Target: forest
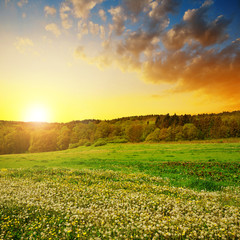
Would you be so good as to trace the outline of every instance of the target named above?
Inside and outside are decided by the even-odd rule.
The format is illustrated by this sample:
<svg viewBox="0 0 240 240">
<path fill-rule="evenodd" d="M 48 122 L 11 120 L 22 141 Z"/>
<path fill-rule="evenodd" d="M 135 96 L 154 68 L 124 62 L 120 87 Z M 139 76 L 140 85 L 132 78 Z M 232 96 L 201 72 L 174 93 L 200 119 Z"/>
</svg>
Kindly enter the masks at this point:
<svg viewBox="0 0 240 240">
<path fill-rule="evenodd" d="M 151 142 L 155 143 L 160 142 L 192 140 L 203 140 L 214 139 L 235 138 L 240 137 L 240 111 L 226 112 L 217 114 L 179 115 L 152 115 L 127 117 L 111 120 L 92 120 L 74 121 L 66 123 L 46 123 L 28 122 L 0 121 L 0 154 L 10 154 L 32 152 L 42 152 L 62 150 L 74 148 L 81 146 L 97 146 L 104 145 L 108 143 L 147 142 Z"/>
</svg>

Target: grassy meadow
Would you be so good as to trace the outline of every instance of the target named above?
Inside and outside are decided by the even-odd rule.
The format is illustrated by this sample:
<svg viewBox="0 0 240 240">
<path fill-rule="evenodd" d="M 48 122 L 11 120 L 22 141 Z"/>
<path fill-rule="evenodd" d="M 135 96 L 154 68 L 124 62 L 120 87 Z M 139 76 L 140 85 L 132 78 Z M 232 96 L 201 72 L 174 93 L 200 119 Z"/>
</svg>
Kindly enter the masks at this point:
<svg viewBox="0 0 240 240">
<path fill-rule="evenodd" d="M 201 143 L 195 142 L 176 144 L 109 144 L 98 147 L 90 146 L 55 152 L 4 155 L 0 155 L 0 239 L 240 239 L 240 143 Z"/>
</svg>

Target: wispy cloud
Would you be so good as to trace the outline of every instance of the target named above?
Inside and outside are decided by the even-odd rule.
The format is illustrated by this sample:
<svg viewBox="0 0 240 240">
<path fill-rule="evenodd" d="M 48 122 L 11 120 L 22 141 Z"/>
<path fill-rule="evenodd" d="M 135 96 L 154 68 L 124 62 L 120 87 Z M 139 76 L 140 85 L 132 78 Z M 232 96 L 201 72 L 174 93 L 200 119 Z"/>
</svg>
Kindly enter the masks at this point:
<svg viewBox="0 0 240 240">
<path fill-rule="evenodd" d="M 50 23 L 52 24 L 49 24 L 45 26 L 45 30 L 51 32 L 57 37 L 61 35 L 61 32 L 58 27 L 55 23 Z"/>
</svg>

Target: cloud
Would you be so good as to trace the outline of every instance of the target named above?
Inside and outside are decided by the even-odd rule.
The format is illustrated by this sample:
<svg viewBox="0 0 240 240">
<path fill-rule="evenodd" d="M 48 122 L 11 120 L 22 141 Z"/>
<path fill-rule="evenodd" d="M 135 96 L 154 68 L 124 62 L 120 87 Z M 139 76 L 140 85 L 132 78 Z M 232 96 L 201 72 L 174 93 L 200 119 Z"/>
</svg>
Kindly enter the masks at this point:
<svg viewBox="0 0 240 240">
<path fill-rule="evenodd" d="M 62 27 L 65 29 L 70 29 L 72 26 L 72 21 L 69 19 L 69 15 L 72 11 L 68 4 L 64 2 L 64 3 L 61 4 L 60 11 L 60 16 L 62 23 Z"/>
<path fill-rule="evenodd" d="M 181 80 L 181 73 L 183 72 L 188 60 L 189 60 L 189 57 L 186 52 L 180 50 L 171 53 L 167 52 L 158 52 L 158 55 L 153 59 L 148 60 L 150 61 L 145 61 L 143 64 L 143 76 L 146 81 L 156 83 L 163 83 L 161 82 L 170 83 L 174 83 L 174 84 L 180 80 Z"/>
<path fill-rule="evenodd" d="M 45 30 L 51 32 L 57 37 L 61 35 L 61 32 L 58 27 L 55 23 L 50 23 L 52 24 L 49 24 L 45 26 Z"/>
<path fill-rule="evenodd" d="M 29 3 L 28 2 L 28 0 L 20 0 L 17 4 L 20 8 L 25 4 Z"/>
<path fill-rule="evenodd" d="M 107 11 L 112 15 L 113 25 L 113 29 L 117 35 L 122 35 L 125 29 L 125 22 L 127 19 L 126 14 L 125 16 L 124 11 L 122 7 L 120 6 L 116 6 L 118 7 L 112 8 L 109 10 Z"/>
<path fill-rule="evenodd" d="M 177 89 L 181 91 L 185 90 L 189 91 L 193 90 L 202 89 L 206 92 L 212 94 L 217 94 L 221 96 L 224 96 L 230 99 L 232 98 L 239 99 L 240 85 L 240 38 L 227 46 L 220 51 L 218 51 L 215 49 L 206 50 L 202 50 L 201 54 L 194 56 L 191 60 L 190 67 L 186 68 L 183 74 L 182 86 Z"/>
<path fill-rule="evenodd" d="M 100 9 L 98 13 L 101 19 L 105 22 L 107 18 L 106 19 L 106 14 L 104 10 L 102 9 Z"/>
<path fill-rule="evenodd" d="M 45 16 L 52 15 L 52 16 L 56 15 L 56 9 L 54 7 L 46 6 L 45 5 L 44 12 L 45 12 Z"/>
<path fill-rule="evenodd" d="M 89 26 L 90 33 L 94 35 L 98 35 L 100 30 L 100 28 L 98 24 L 94 23 L 91 21 L 90 21 L 88 26 Z"/>
<path fill-rule="evenodd" d="M 157 48 L 157 42 L 155 36 L 155 34 L 151 33 L 147 33 L 141 30 L 137 30 L 139 31 L 132 32 L 126 37 L 124 41 L 121 41 L 118 45 L 118 52 L 120 55 L 124 54 L 130 54 L 140 60 L 139 58 L 141 54 L 147 51 L 154 50 L 158 49 Z"/>
<path fill-rule="evenodd" d="M 26 50 L 34 46 L 33 41 L 31 39 L 22 37 L 17 37 L 16 42 L 14 44 L 17 50 L 21 53 L 25 53 Z"/>
<path fill-rule="evenodd" d="M 151 9 L 149 12 L 149 16 L 156 21 L 158 21 L 162 19 L 167 13 L 175 13 L 177 10 L 179 6 L 181 1 L 177 0 L 155 0 L 150 3 Z"/>
<path fill-rule="evenodd" d="M 98 4 L 102 3 L 105 0 L 70 0 L 73 6 L 73 9 L 75 17 L 80 18 L 87 19 L 91 10 Z"/>
<path fill-rule="evenodd" d="M 143 12 L 145 8 L 147 8 L 149 4 L 149 0 L 140 0 L 142 1 L 136 0 L 123 0 L 123 6 L 125 14 L 128 15 L 129 18 L 132 19 L 133 22 L 136 22 L 137 20 L 137 18 L 141 12 Z"/>
<path fill-rule="evenodd" d="M 240 104 L 239 98 L 240 86 L 240 39 L 238 39 L 222 49 L 210 48 L 206 49 L 200 45 L 194 47 L 190 46 L 174 51 L 162 50 L 157 48 L 157 40 L 143 32 L 134 33 L 129 39 L 128 43 L 119 41 L 115 46 L 112 41 L 106 41 L 104 50 L 97 57 L 88 57 L 85 53 L 82 48 L 78 49 L 78 56 L 91 64 L 96 64 L 99 68 L 104 68 L 111 65 L 118 65 L 124 71 L 137 71 L 144 81 L 156 84 L 172 84 L 172 89 L 168 90 L 167 94 L 182 92 L 189 92 L 196 91 L 220 98 L 227 99 L 231 102 Z M 142 62 L 142 54 L 148 50 L 151 52 Z M 146 43 L 151 41 L 151 47 Z M 136 37 L 138 35 L 142 37 Z"/>
<path fill-rule="evenodd" d="M 88 34 L 89 32 L 88 28 L 88 24 L 84 21 L 83 20 L 79 20 L 78 23 L 78 37 L 80 40 L 83 36 Z"/>
<path fill-rule="evenodd" d="M 65 2 L 64 1 L 61 5 L 60 10 L 60 15 L 62 22 L 62 24 L 63 28 L 68 29 L 72 27 L 73 23 L 73 21 L 69 19 L 70 15 L 71 15 L 76 18 L 79 18 L 83 20 L 87 20 L 92 9 L 98 4 L 102 3 L 105 0 L 70 0 Z M 104 10 L 100 10 L 99 13 L 100 17 L 104 20 L 106 20 L 106 16 Z M 93 24 L 90 24 L 89 27 L 91 27 L 91 32 L 93 32 Z M 82 37 L 80 36 L 85 34 L 78 33 L 78 37 L 80 38 Z M 95 29 L 94 29 L 95 32 L 97 30 Z"/>
<path fill-rule="evenodd" d="M 200 90 L 208 94 L 217 95 L 226 98 L 238 100 L 240 89 L 240 39 L 238 39 L 221 50 L 215 48 L 205 49 L 201 47 L 197 50 L 194 50 L 189 47 L 183 50 L 178 50 L 174 52 L 164 52 L 160 54 L 158 58 L 144 63 L 142 67 L 143 71 L 143 76 L 146 81 L 157 83 L 165 82 L 175 84 L 177 84 L 173 91 L 175 92 L 194 91 L 198 91 Z"/>
<path fill-rule="evenodd" d="M 231 21 L 225 18 L 221 15 L 212 21 L 209 20 L 207 15 L 208 11 L 213 3 L 212 1 L 205 1 L 200 8 L 196 9 L 187 10 L 183 17 L 183 21 L 179 24 L 177 24 L 171 29 L 163 36 L 163 42 L 165 46 L 169 49 L 179 49 L 183 47 L 185 43 L 190 42 L 193 40 L 200 42 L 204 46 L 209 46 L 217 43 L 221 43 L 227 39 L 228 39 L 228 35 L 226 31 L 227 26 L 229 25 Z"/>
<path fill-rule="evenodd" d="M 145 11 L 148 17 L 148 18 L 145 19 L 145 21 L 148 26 L 148 31 L 154 32 L 160 34 L 161 34 L 164 29 L 167 28 L 170 22 L 169 17 L 169 13 L 173 14 L 176 13 L 179 7 L 181 1 L 179 0 L 157 0 L 153 1 L 149 1 L 148 7 L 145 8 Z"/>
</svg>

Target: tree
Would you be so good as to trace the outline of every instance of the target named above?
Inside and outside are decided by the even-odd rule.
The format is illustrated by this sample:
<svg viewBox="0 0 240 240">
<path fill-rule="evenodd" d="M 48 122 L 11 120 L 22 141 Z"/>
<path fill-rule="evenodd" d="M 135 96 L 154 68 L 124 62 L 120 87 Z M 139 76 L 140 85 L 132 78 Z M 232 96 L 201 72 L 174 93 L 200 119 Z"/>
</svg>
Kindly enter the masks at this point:
<svg viewBox="0 0 240 240">
<path fill-rule="evenodd" d="M 153 133 L 156 128 L 154 124 L 149 124 L 149 122 L 147 122 L 147 124 L 143 126 L 142 141 L 145 141 L 146 139 L 149 135 L 150 133 L 151 135 L 152 131 Z"/>
<path fill-rule="evenodd" d="M 29 149 L 30 152 L 39 152 L 56 151 L 57 149 L 57 140 L 58 134 L 56 130 L 54 129 L 50 130 L 40 130 L 34 133 L 33 134 L 31 142 L 31 145 Z"/>
<path fill-rule="evenodd" d="M 57 138 L 57 147 L 59 150 L 63 150 L 68 149 L 68 148 L 70 141 L 70 136 L 71 132 L 69 128 L 67 126 L 63 126 L 60 131 L 60 133 L 58 137 Z"/>
<path fill-rule="evenodd" d="M 112 128 L 111 124 L 105 121 L 100 122 L 97 126 L 96 134 L 95 135 L 95 139 L 103 138 L 107 138 L 111 133 L 112 132 Z"/>
<path fill-rule="evenodd" d="M 188 140 L 192 140 L 197 138 L 198 131 L 194 124 L 190 123 L 188 123 L 184 125 L 183 128 L 183 135 L 184 139 Z"/>
<path fill-rule="evenodd" d="M 159 137 L 160 141 L 166 140 L 164 141 L 166 141 L 168 137 L 168 129 L 166 128 L 162 128 L 161 130 L 160 128 L 160 133 Z"/>
<path fill-rule="evenodd" d="M 4 153 L 22 153 L 27 151 L 29 147 L 30 143 L 30 138 L 29 134 L 25 131 L 23 129 L 19 128 L 20 129 L 12 129 L 4 138 L 4 143 L 3 147 L 4 149 Z"/>
<path fill-rule="evenodd" d="M 70 143 L 78 143 L 84 141 L 92 142 L 94 141 L 94 137 L 96 129 L 96 124 L 90 122 L 88 123 L 78 123 L 73 129 L 71 134 L 71 138 Z"/>
<path fill-rule="evenodd" d="M 160 128 L 169 128 L 167 127 L 171 126 L 171 118 L 169 114 L 166 114 L 163 118 L 161 123 Z"/>
<path fill-rule="evenodd" d="M 133 122 L 133 124 L 129 126 L 126 130 L 126 134 L 129 141 L 132 142 L 140 142 L 142 139 L 143 129 L 142 125 L 138 124 L 134 124 Z"/>
<path fill-rule="evenodd" d="M 160 140 L 160 130 L 161 129 L 157 128 L 155 130 L 148 135 L 145 141 L 148 142 L 159 142 Z"/>
<path fill-rule="evenodd" d="M 183 140 L 183 127 L 181 126 L 177 126 L 175 129 L 175 141 Z"/>
</svg>

